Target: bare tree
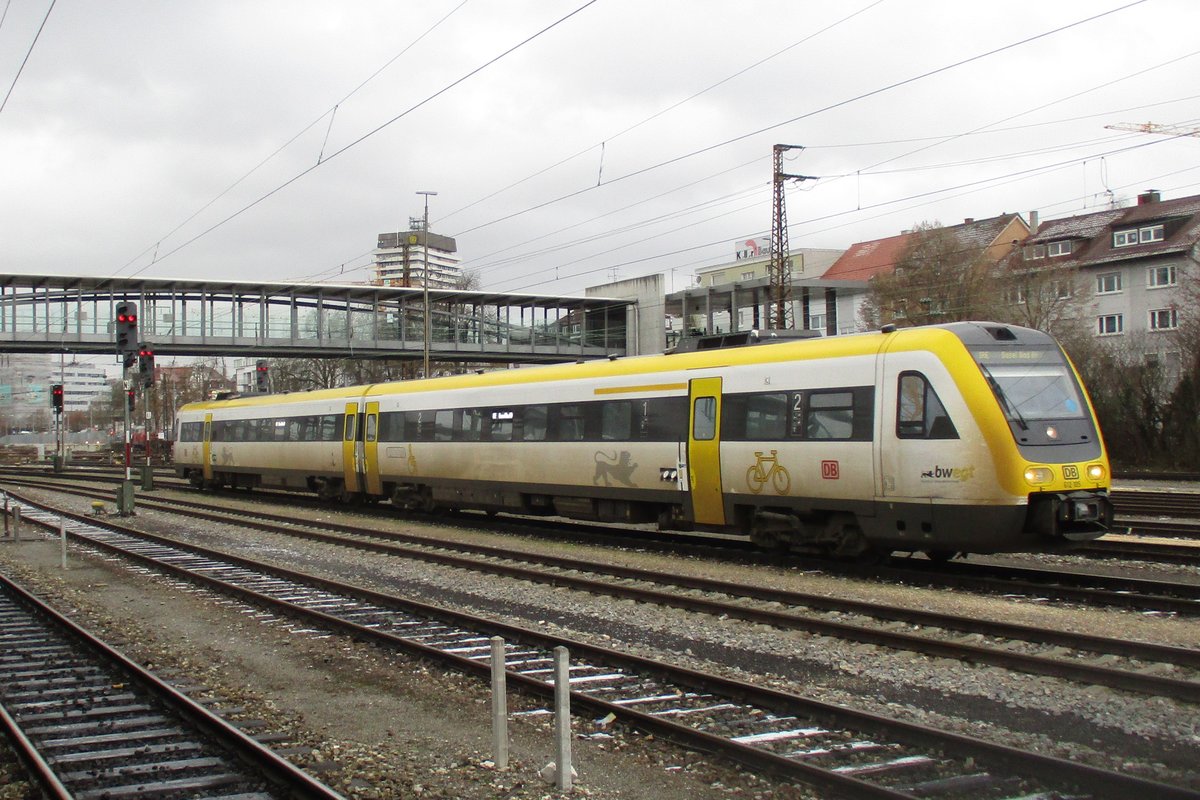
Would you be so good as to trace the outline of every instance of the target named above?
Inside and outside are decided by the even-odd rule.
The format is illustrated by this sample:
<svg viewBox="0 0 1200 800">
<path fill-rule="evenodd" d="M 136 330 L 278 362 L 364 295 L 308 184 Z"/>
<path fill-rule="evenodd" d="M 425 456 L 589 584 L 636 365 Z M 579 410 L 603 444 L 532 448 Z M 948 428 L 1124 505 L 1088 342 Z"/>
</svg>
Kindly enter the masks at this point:
<svg viewBox="0 0 1200 800">
<path fill-rule="evenodd" d="M 873 278 L 861 315 L 863 323 L 872 328 L 889 323 L 916 325 L 989 318 L 1002 301 L 997 295 L 997 268 L 978 247 L 964 245 L 953 233 L 936 222 L 923 222 L 916 227 L 908 245 L 898 259 L 891 273 L 879 274 Z"/>
</svg>

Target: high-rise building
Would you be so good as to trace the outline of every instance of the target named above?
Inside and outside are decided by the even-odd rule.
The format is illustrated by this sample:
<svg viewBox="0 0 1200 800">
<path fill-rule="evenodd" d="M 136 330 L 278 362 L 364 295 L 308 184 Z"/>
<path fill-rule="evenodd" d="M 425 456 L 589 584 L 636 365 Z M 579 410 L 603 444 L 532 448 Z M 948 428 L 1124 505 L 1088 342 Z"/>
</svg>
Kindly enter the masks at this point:
<svg viewBox="0 0 1200 800">
<path fill-rule="evenodd" d="M 425 277 L 428 272 L 430 288 L 459 288 L 462 275 L 454 238 L 422 230 L 422 219 L 412 219 L 410 223 L 410 230 L 392 233 L 382 233 L 378 235 L 372 283 L 376 285 L 420 288 L 425 286 Z"/>
<path fill-rule="evenodd" d="M 56 359 L 34 354 L 2 354 L 0 358 L 0 417 L 7 418 L 8 427 L 23 425 L 22 421 L 51 409 L 50 391 L 53 384 L 64 384 L 64 412 L 87 411 L 93 401 L 108 397 L 110 390 L 105 368 L 92 364 L 73 362 L 59 365 Z"/>
</svg>

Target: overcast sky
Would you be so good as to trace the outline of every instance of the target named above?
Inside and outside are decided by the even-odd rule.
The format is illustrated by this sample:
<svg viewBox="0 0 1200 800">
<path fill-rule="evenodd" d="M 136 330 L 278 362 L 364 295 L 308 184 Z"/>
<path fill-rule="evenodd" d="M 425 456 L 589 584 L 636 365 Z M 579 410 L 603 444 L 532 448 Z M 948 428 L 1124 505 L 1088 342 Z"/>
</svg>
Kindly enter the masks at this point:
<svg viewBox="0 0 1200 800">
<path fill-rule="evenodd" d="M 842 248 L 933 220 L 947 224 L 1036 208 L 1044 219 L 1097 210 L 1157 187 L 1166 198 L 1200 193 L 1200 138 L 1109 130 L 1105 125 L 1143 122 L 1200 129 L 1200 4 L 1192 0 L 1054 0 L 1012 4 L 933 0 L 741 0 L 491 0 L 219 2 L 0 0 L 0 272 L 259 280 L 365 281 L 377 233 L 407 228 L 429 189 L 432 231 L 456 237 L 463 262 L 488 289 L 571 294 L 608 280 L 661 272 L 679 289 L 697 267 L 731 260 L 735 241 L 770 231 L 772 145 L 792 144 L 784 170 L 814 177 L 787 189 L 791 247 Z"/>
</svg>

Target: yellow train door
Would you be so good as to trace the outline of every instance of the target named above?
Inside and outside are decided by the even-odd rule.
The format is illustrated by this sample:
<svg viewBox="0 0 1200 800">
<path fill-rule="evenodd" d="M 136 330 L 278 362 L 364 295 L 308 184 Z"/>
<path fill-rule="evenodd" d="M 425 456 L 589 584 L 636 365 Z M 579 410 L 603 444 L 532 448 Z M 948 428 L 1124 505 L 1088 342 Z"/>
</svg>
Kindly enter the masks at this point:
<svg viewBox="0 0 1200 800">
<path fill-rule="evenodd" d="M 213 465 L 211 441 L 212 419 L 212 413 L 206 413 L 203 425 L 202 456 L 202 465 L 203 477 L 205 481 L 209 481 L 213 480 Z"/>
<path fill-rule="evenodd" d="M 693 521 L 698 524 L 724 525 L 726 521 L 723 502 L 720 463 L 720 419 L 722 378 L 694 378 L 689 384 L 690 405 L 688 443 L 688 476 L 691 493 Z"/>
<path fill-rule="evenodd" d="M 378 401 L 366 402 L 363 438 L 363 449 L 364 457 L 363 461 L 366 491 L 370 495 L 382 495 L 382 488 L 378 455 L 378 437 L 379 405 Z"/>
<path fill-rule="evenodd" d="M 357 428 L 358 406 L 357 402 L 348 402 L 345 406 L 342 449 L 344 481 L 345 492 L 356 493 L 361 490 L 359 479 L 359 450 L 357 446 Z"/>
</svg>

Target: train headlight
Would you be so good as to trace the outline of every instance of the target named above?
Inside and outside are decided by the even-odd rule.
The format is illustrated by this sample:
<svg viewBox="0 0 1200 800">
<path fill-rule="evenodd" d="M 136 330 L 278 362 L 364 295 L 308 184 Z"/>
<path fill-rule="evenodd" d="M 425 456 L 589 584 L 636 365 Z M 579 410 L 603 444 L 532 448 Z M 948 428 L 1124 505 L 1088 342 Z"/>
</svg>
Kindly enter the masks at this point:
<svg viewBox="0 0 1200 800">
<path fill-rule="evenodd" d="M 1087 467 L 1087 475 L 1090 480 L 1097 481 L 1102 480 L 1105 476 L 1105 469 L 1103 465 L 1099 464 L 1092 464 Z"/>
<path fill-rule="evenodd" d="M 1031 485 L 1040 485 L 1050 483 L 1053 479 L 1053 473 L 1048 467 L 1030 467 L 1025 470 L 1024 476 L 1026 481 Z"/>
</svg>

